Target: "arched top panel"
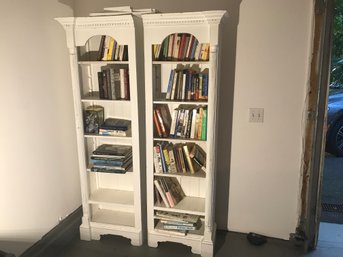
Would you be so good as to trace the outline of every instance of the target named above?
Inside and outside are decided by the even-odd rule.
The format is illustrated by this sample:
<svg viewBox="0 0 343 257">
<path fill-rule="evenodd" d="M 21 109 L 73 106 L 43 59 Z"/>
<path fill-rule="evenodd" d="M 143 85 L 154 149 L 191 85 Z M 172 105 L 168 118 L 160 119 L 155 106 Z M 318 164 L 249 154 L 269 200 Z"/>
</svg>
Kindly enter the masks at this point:
<svg viewBox="0 0 343 257">
<path fill-rule="evenodd" d="M 128 61 L 128 45 L 121 45 L 112 37 L 108 35 L 97 35 L 93 36 L 87 40 L 84 46 L 79 46 L 79 60 L 88 61 Z"/>
<path fill-rule="evenodd" d="M 210 44 L 205 42 L 201 42 L 193 35 L 189 33 L 173 33 L 164 38 L 161 44 L 155 44 L 152 46 L 153 60 L 157 60 L 164 61 L 168 60 L 175 61 L 209 61 L 209 50 Z"/>
</svg>

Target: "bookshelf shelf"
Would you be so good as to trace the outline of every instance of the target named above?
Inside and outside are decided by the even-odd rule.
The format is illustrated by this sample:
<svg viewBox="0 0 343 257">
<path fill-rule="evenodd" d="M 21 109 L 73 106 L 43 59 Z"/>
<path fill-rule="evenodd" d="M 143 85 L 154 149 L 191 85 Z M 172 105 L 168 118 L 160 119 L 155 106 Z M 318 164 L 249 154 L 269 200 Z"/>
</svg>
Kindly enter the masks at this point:
<svg viewBox="0 0 343 257">
<path fill-rule="evenodd" d="M 129 61 L 79 61 L 78 64 L 83 65 L 98 65 L 115 64 L 129 64 Z"/>
<path fill-rule="evenodd" d="M 194 197 L 186 196 L 175 206 L 171 208 L 167 208 L 163 203 L 159 204 L 155 203 L 154 210 L 166 211 L 179 213 L 183 213 L 196 215 L 203 216 L 205 215 L 205 198 L 198 197 Z"/>
<path fill-rule="evenodd" d="M 179 104 L 186 105 L 202 105 L 206 106 L 208 103 L 205 101 L 180 101 L 164 100 L 154 100 L 153 103 L 156 104 L 166 104 L 181 105 Z"/>
<path fill-rule="evenodd" d="M 143 15 L 143 20 L 145 37 L 144 44 L 145 56 L 150 57 L 145 59 L 146 111 L 147 171 L 148 246 L 157 247 L 159 242 L 169 241 L 187 245 L 192 248 L 192 252 L 207 257 L 212 257 L 216 226 L 214 219 L 215 182 L 216 162 L 217 99 L 219 91 L 219 78 L 220 34 L 223 18 L 227 15 L 226 11 L 207 11 L 201 12 L 154 14 Z M 180 219 L 185 221 L 189 217 L 202 223 L 200 227 L 190 224 L 184 228 L 189 230 L 185 236 L 176 229 L 167 231 L 156 216 L 158 212 L 163 212 L 170 218 L 164 222 L 171 224 Z M 200 170 L 192 174 L 195 169 L 196 164 L 206 168 L 206 172 Z M 179 173 L 175 173 L 174 165 Z M 174 206 L 169 209 L 167 205 Z"/>
<path fill-rule="evenodd" d="M 103 209 L 96 209 L 93 213 L 91 221 L 91 223 L 106 224 L 108 224 L 118 226 L 123 226 L 134 227 L 135 225 L 135 217 L 134 213 L 116 211 Z"/>
<path fill-rule="evenodd" d="M 133 213 L 134 199 L 134 192 L 132 191 L 117 190 L 113 189 L 101 188 L 96 190 L 92 193 L 91 194 L 89 198 L 89 203 L 92 204 L 108 204 L 112 206 L 113 207 L 124 208 L 126 209 L 131 208 Z"/>
<path fill-rule="evenodd" d="M 192 65 L 208 65 L 211 63 L 208 61 L 185 61 L 179 60 L 176 60 L 172 61 L 152 61 L 152 64 L 155 65 L 161 65 L 170 64 L 175 65 L 175 64 Z"/>
<path fill-rule="evenodd" d="M 145 171 L 141 156 L 144 152 L 142 141 L 142 131 L 144 131 L 144 101 L 140 100 L 138 96 L 144 93 L 143 52 L 137 45 L 143 42 L 142 19 L 130 14 L 118 16 L 94 17 L 65 17 L 56 19 L 64 28 L 66 32 L 67 46 L 69 50 L 71 70 L 77 138 L 83 214 L 80 230 L 80 236 L 82 240 L 99 240 L 101 235 L 109 234 L 122 236 L 131 239 L 131 245 L 142 245 L 143 240 L 142 225 L 141 190 L 141 176 Z"/>
<path fill-rule="evenodd" d="M 198 178 L 204 178 L 206 177 L 206 173 L 202 170 L 200 170 L 195 173 L 195 174 L 188 173 L 190 172 L 182 173 L 179 172 L 175 173 L 154 173 L 154 176 L 159 177 L 179 177 L 186 176 Z"/>
</svg>

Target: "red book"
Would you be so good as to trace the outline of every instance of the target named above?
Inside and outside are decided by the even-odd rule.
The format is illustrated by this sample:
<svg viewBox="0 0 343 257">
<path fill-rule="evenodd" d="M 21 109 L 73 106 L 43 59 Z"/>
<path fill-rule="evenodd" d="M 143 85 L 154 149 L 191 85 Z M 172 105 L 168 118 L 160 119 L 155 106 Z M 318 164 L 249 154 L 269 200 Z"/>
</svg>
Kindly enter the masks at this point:
<svg viewBox="0 0 343 257">
<path fill-rule="evenodd" d="M 153 113 L 153 118 L 155 126 L 157 132 L 159 137 L 162 137 L 162 131 L 160 127 L 156 112 L 156 110 L 154 110 Z"/>
</svg>

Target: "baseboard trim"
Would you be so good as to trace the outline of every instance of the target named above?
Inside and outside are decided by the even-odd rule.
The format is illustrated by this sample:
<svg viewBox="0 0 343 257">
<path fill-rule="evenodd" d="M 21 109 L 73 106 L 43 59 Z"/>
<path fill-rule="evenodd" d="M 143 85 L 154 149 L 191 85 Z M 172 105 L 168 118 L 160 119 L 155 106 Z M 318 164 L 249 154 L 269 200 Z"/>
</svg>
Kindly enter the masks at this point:
<svg viewBox="0 0 343 257">
<path fill-rule="evenodd" d="M 47 257 L 45 256 L 53 257 L 58 255 L 73 239 L 79 235 L 79 227 L 81 223 L 82 211 L 81 206 L 69 215 L 60 223 L 45 235 L 37 242 L 32 246 L 25 251 L 20 257 Z"/>
</svg>

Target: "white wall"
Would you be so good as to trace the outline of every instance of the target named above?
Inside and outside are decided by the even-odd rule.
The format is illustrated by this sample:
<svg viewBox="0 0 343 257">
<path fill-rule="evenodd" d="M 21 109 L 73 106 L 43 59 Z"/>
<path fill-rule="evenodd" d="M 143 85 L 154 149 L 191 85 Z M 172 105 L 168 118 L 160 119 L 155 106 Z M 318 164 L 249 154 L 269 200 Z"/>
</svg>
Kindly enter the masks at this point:
<svg viewBox="0 0 343 257">
<path fill-rule="evenodd" d="M 235 84 L 232 147 L 228 221 L 230 230 L 242 232 L 248 232 L 252 231 L 274 237 L 289 239 L 289 233 L 293 233 L 297 225 L 300 189 L 301 159 L 302 153 L 303 115 L 311 54 L 313 6 L 312 0 L 277 0 L 254 0 L 241 3 L 237 40 L 236 79 Z M 259 107 L 265 110 L 265 123 L 248 123 L 248 109 L 252 107 Z"/>
<path fill-rule="evenodd" d="M 81 202 L 73 115 L 72 94 L 64 30 L 53 18 L 59 16 L 72 16 L 73 12 L 71 8 L 54 0 L 36 0 L 26 1 L 0 0 L 0 29 L 1 33 L 0 48 L 0 85 L 1 89 L 0 100 L 1 104 L 0 113 L 1 120 L 0 133 L 0 250 L 13 252 L 18 255 L 58 224 L 59 217 L 64 218 L 80 206 Z"/>
</svg>

